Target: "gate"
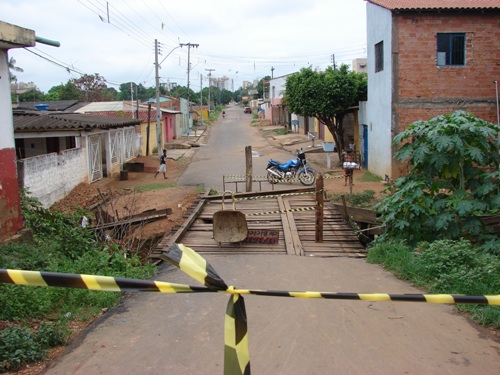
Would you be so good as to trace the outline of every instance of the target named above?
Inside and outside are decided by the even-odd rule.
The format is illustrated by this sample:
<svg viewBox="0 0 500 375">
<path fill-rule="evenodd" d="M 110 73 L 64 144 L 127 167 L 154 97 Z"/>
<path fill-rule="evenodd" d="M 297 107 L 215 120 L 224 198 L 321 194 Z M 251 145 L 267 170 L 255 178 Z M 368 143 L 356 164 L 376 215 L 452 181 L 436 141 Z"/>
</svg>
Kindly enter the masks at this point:
<svg viewBox="0 0 500 375">
<path fill-rule="evenodd" d="M 89 136 L 89 147 L 88 152 L 89 156 L 89 174 L 91 182 L 93 182 L 103 178 L 102 162 L 101 139 L 100 135 Z"/>
</svg>

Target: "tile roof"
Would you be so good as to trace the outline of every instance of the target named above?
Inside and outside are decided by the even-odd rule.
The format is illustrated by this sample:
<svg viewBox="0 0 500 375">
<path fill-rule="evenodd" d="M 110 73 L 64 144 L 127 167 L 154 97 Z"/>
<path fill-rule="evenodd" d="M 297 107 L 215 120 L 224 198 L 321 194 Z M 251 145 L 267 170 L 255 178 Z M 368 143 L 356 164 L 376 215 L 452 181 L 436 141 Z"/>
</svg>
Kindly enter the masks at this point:
<svg viewBox="0 0 500 375">
<path fill-rule="evenodd" d="M 365 0 L 368 2 L 392 10 L 455 10 L 462 9 L 460 10 L 469 9 L 500 9 L 500 0 Z"/>
<path fill-rule="evenodd" d="M 35 131 L 39 132 L 56 131 L 73 131 L 99 129 L 106 129 L 137 125 L 141 124 L 141 120 L 116 117 L 107 117 L 74 113 L 63 113 L 61 112 L 55 113 L 36 111 L 13 111 L 14 129 L 15 132 L 31 132 Z"/>
</svg>

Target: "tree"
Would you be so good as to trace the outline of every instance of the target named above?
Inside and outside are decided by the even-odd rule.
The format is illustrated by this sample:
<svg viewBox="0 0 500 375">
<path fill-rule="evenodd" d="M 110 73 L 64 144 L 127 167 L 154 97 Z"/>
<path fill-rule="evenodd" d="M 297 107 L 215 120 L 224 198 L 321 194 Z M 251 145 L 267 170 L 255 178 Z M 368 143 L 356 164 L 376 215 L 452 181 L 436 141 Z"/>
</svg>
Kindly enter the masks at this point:
<svg viewBox="0 0 500 375">
<path fill-rule="evenodd" d="M 72 79 L 68 81 L 75 85 L 76 88 L 79 92 L 79 100 L 84 101 L 105 101 L 114 100 L 115 96 L 116 90 L 112 91 L 108 90 L 105 80 L 105 78 L 101 76 L 97 73 L 93 75 L 84 74 L 79 79 Z"/>
<path fill-rule="evenodd" d="M 291 112 L 303 116 L 314 117 L 327 126 L 333 136 L 340 158 L 344 145 L 344 139 L 343 120 L 350 107 L 357 105 L 360 99 L 366 100 L 366 91 L 367 83 L 366 76 L 362 73 L 350 72 L 347 65 L 342 65 L 337 71 L 329 67 L 323 72 L 317 72 L 309 68 L 303 68 L 297 73 L 290 75 L 286 81 L 285 101 L 288 108 Z"/>
<path fill-rule="evenodd" d="M 21 68 L 16 66 L 16 60 L 12 57 L 10 57 L 8 61 L 9 74 L 10 82 L 17 82 L 17 77 L 11 72 L 23 72 L 25 71 Z"/>
<path fill-rule="evenodd" d="M 270 76 L 266 76 L 259 80 L 259 81 L 257 85 L 258 97 L 259 98 L 264 98 L 264 84 L 265 82 L 270 80 L 271 78 Z"/>
<path fill-rule="evenodd" d="M 54 101 L 57 100 L 80 100 L 81 96 L 81 92 L 70 79 L 66 84 L 61 84 L 57 86 L 54 86 L 50 88 L 46 96 L 46 100 Z"/>
<path fill-rule="evenodd" d="M 386 230 L 384 236 L 385 238 L 406 240 L 412 245 L 424 240 L 429 242 L 440 239 L 455 239 L 464 238 L 476 241 L 488 241 L 486 246 L 500 248 L 497 237 L 485 235 L 480 216 L 500 212 L 500 155 L 498 151 L 500 147 L 499 127 L 460 110 L 451 114 L 439 116 L 427 121 L 416 121 L 393 139 L 394 145 L 400 147 L 395 155 L 400 161 L 409 163 L 410 169 L 408 175 L 398 178 L 393 187 L 393 193 L 382 200 L 376 208 L 381 212 Z"/>
</svg>

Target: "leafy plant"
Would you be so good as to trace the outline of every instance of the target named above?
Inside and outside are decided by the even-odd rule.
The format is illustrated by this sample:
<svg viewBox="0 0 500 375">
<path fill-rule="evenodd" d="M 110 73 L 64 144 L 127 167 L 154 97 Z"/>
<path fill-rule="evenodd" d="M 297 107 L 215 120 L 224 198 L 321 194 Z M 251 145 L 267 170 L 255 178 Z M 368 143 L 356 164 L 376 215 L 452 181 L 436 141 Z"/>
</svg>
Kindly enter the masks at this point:
<svg viewBox="0 0 500 375">
<path fill-rule="evenodd" d="M 482 215 L 493 214 L 500 211 L 500 175 L 499 171 L 500 157 L 498 150 L 500 146 L 499 127 L 461 111 L 455 113 L 436 117 L 428 121 L 417 121 L 394 138 L 394 144 L 401 146 L 396 155 L 399 160 L 408 163 L 410 168 L 408 175 L 398 178 L 392 187 L 393 193 L 382 200 L 376 207 L 382 215 L 387 230 L 383 238 L 404 239 L 413 245 L 420 241 L 431 241 L 441 239 L 457 239 L 462 237 L 477 241 L 492 240 L 492 236 L 488 235 L 480 219 Z"/>
<path fill-rule="evenodd" d="M 364 208 L 371 208 L 375 205 L 377 201 L 375 195 L 375 191 L 371 190 L 366 190 L 360 193 L 354 193 L 351 195 L 345 195 L 346 203 L 350 206 Z M 341 200 L 341 195 L 334 195 L 329 198 L 337 202 Z"/>
<path fill-rule="evenodd" d="M 496 255 L 486 254 L 466 240 L 453 241 L 449 240 L 439 240 L 432 243 L 420 243 L 415 251 L 411 251 L 410 247 L 403 241 L 378 242 L 369 250 L 368 261 L 372 263 L 380 263 L 400 277 L 424 288 L 431 293 L 478 295 L 486 295 L 497 294 L 500 289 L 500 259 Z M 472 317 L 480 323 L 498 328 L 500 327 L 500 309 L 496 306 L 459 304 L 458 308 L 471 314 Z"/>
</svg>

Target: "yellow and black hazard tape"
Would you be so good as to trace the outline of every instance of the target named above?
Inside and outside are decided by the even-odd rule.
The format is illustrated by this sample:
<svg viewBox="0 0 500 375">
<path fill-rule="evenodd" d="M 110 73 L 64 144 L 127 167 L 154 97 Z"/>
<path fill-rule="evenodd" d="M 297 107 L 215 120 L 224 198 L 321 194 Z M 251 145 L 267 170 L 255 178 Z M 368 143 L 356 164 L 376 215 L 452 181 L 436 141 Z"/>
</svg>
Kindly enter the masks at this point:
<svg viewBox="0 0 500 375">
<path fill-rule="evenodd" d="M 280 210 L 263 212 L 255 213 L 250 213 L 244 215 L 246 216 L 259 216 L 263 215 L 280 214 L 290 212 L 295 212 L 310 211 L 315 209 L 315 207 L 301 207 L 299 208 L 294 208 L 287 210 Z"/>
<path fill-rule="evenodd" d="M 281 197 L 292 196 L 305 195 L 309 195 L 316 194 L 316 191 L 309 191 L 307 192 L 287 193 L 282 194 L 276 193 L 278 194 L 273 194 L 257 196 L 245 197 L 238 197 L 234 199 L 238 201 L 247 200 L 253 200 L 270 198 Z"/>
<path fill-rule="evenodd" d="M 323 178 L 326 179 L 339 179 L 345 177 L 345 174 L 341 174 L 343 175 L 324 175 Z"/>
<path fill-rule="evenodd" d="M 169 250 L 161 255 L 162 259 L 171 263 L 205 286 L 194 286 L 157 281 L 131 279 L 103 276 L 16 270 L 0 269 L 0 283 L 7 283 L 23 285 L 81 288 L 92 290 L 119 292 L 197 293 L 202 292 L 223 292 L 231 295 L 227 305 L 224 325 L 225 329 L 224 374 L 250 375 L 250 360 L 248 348 L 247 318 L 243 295 L 255 295 L 280 297 L 332 299 L 374 301 L 398 301 L 452 304 L 458 303 L 500 305 L 500 295 L 487 295 L 477 296 L 442 294 L 403 294 L 369 293 L 342 293 L 303 291 L 292 291 L 237 289 L 231 286 L 227 286 L 223 280 L 203 257 L 190 248 L 186 247 L 181 244 L 174 244 Z"/>
<path fill-rule="evenodd" d="M 245 175 L 223 175 L 224 180 L 225 179 L 229 179 L 236 180 L 246 181 L 247 176 Z M 266 180 L 267 178 L 267 176 L 249 176 L 253 179 L 259 179 Z"/>
</svg>

